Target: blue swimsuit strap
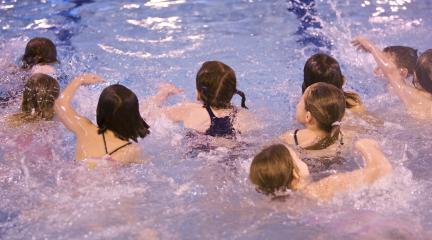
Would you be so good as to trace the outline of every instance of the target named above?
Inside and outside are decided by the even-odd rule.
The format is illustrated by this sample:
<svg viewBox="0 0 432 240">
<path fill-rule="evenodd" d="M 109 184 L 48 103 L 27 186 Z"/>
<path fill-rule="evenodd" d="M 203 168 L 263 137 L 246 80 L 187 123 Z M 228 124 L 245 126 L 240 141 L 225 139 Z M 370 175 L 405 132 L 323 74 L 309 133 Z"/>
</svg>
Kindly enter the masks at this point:
<svg viewBox="0 0 432 240">
<path fill-rule="evenodd" d="M 211 119 L 211 120 L 218 119 L 218 118 L 214 113 L 211 108 L 210 105 L 206 104 L 205 107 Z M 234 119 L 237 112 L 238 111 L 237 108 L 234 107 L 233 109 L 233 113 L 232 111 L 229 116 L 230 116 L 230 118 Z"/>
<path fill-rule="evenodd" d="M 212 120 L 216 118 L 217 118 L 215 114 L 213 112 L 209 104 L 206 104 L 205 107 L 211 119 Z"/>
</svg>

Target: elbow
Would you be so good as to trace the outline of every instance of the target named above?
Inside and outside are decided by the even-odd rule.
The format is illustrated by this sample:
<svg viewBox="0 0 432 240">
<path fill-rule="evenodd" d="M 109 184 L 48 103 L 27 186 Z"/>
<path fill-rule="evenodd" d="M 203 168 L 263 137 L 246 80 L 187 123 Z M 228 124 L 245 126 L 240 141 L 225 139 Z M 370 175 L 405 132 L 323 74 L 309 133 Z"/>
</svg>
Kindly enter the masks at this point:
<svg viewBox="0 0 432 240">
<path fill-rule="evenodd" d="M 63 103 L 62 99 L 58 98 L 60 99 L 56 99 L 55 101 L 54 108 L 55 113 L 58 114 L 60 113 L 63 108 L 64 110 L 64 101 Z"/>
</svg>

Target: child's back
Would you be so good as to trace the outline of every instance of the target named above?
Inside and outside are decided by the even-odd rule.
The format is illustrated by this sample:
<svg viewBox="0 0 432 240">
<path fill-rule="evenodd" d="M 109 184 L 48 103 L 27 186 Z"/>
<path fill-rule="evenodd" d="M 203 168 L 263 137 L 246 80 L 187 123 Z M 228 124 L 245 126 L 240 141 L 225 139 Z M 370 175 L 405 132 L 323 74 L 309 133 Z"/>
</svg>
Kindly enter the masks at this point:
<svg viewBox="0 0 432 240">
<path fill-rule="evenodd" d="M 92 84 L 104 81 L 100 77 L 90 74 L 86 74 L 76 78 L 69 84 L 55 104 L 55 109 L 58 116 L 65 126 L 75 134 L 77 139 L 76 148 L 76 159 L 79 160 L 100 158 L 115 160 L 121 163 L 140 162 L 139 146 L 131 141 L 137 142 L 138 138 L 143 138 L 149 133 L 148 126 L 140 116 L 137 97 L 130 89 L 118 84 L 112 85 L 104 89 L 99 98 L 96 114 L 97 122 L 97 126 L 85 117 L 81 116 L 72 108 L 70 103 L 73 96 L 78 87 L 82 84 Z"/>
<path fill-rule="evenodd" d="M 232 138 L 237 133 L 244 133 L 257 127 L 256 121 L 252 114 L 245 110 L 247 108 L 245 104 L 246 99 L 244 93 L 238 90 L 236 86 L 237 82 L 234 70 L 224 63 L 217 61 L 208 61 L 203 64 L 197 74 L 196 80 L 197 102 L 191 102 L 179 103 L 164 110 L 168 118 L 175 122 L 179 122 L 183 123 L 184 127 L 211 136 Z M 180 91 L 171 85 L 164 85 L 155 98 L 162 102 L 167 96 Z M 234 94 L 240 95 L 242 99 L 242 109 L 232 105 L 231 100 Z"/>
</svg>

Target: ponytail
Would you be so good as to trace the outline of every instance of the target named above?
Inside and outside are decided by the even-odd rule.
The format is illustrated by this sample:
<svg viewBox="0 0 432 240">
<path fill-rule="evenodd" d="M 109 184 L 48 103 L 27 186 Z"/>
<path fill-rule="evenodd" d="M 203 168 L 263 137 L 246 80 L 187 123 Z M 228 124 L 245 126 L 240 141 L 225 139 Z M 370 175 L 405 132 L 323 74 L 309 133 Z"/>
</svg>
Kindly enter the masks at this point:
<svg viewBox="0 0 432 240">
<path fill-rule="evenodd" d="M 246 98 L 244 93 L 242 91 L 238 90 L 237 91 L 236 89 L 235 94 L 238 94 L 241 98 L 241 106 L 246 109 L 248 109 L 248 108 L 245 103 L 246 102 Z"/>
<path fill-rule="evenodd" d="M 343 133 L 342 133 L 340 124 L 341 124 L 338 120 L 331 125 L 331 129 L 329 135 L 322 139 L 317 143 L 311 146 L 304 148 L 307 150 L 321 150 L 326 148 L 330 146 L 336 142 L 339 138 L 340 135 L 340 144 L 342 145 L 344 144 L 343 139 Z"/>
</svg>

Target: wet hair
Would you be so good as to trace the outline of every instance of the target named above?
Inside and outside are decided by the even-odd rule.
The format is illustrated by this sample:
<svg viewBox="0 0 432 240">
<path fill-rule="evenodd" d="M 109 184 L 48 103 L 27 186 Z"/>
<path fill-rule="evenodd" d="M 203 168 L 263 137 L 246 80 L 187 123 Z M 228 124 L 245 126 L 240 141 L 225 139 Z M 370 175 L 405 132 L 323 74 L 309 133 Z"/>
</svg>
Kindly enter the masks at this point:
<svg viewBox="0 0 432 240">
<path fill-rule="evenodd" d="M 236 85 L 236 77 L 235 73 L 233 69 L 227 65 L 219 61 L 208 61 L 204 62 L 197 74 L 196 79 L 196 86 L 199 96 L 199 98 L 203 101 L 205 105 L 209 105 L 217 109 L 230 108 L 231 106 L 231 100 L 234 94 L 240 95 L 242 99 L 241 105 L 243 108 L 247 108 L 245 104 L 246 99 L 245 94 L 241 91 L 237 90 Z"/>
<path fill-rule="evenodd" d="M 343 75 L 339 64 L 336 59 L 326 54 L 322 53 L 318 53 L 310 57 L 306 62 L 304 68 L 304 78 L 302 86 L 302 94 L 311 85 L 320 82 L 324 82 L 332 85 L 342 90 L 345 81 L 345 77 Z M 346 100 L 346 108 L 352 108 L 361 105 L 361 101 L 360 97 L 357 93 L 351 92 L 344 92 Z"/>
<path fill-rule="evenodd" d="M 131 90 L 120 84 L 115 84 L 105 88 L 102 92 L 99 98 L 96 115 L 98 128 L 99 128 L 98 133 L 101 134 L 108 130 L 112 131 L 116 137 L 125 141 L 129 141 L 131 139 L 136 142 L 138 138 L 143 138 L 150 133 L 148 124 L 144 121 L 139 112 L 138 98 Z"/>
<path fill-rule="evenodd" d="M 23 94 L 23 98 L 21 107 L 21 111 L 28 116 L 32 116 L 43 119 L 47 120 L 51 120 L 54 116 L 54 112 L 53 108 L 56 100 L 60 93 L 60 87 L 58 81 L 48 75 L 40 73 L 36 73 L 31 76 L 26 83 L 24 89 Z"/>
<path fill-rule="evenodd" d="M 405 46 L 388 46 L 383 49 L 383 52 L 388 53 L 394 56 L 395 60 L 395 64 L 396 64 L 398 68 L 405 68 L 409 71 L 408 72 L 409 75 L 413 75 L 415 68 L 418 56 L 417 54 L 417 50 L 413 48 Z"/>
<path fill-rule="evenodd" d="M 430 49 L 422 53 L 418 59 L 415 69 L 416 81 L 420 84 L 423 89 L 432 94 L 432 49 Z"/>
<path fill-rule="evenodd" d="M 50 39 L 37 37 L 32 39 L 27 43 L 24 54 L 22 58 L 22 67 L 26 69 L 38 64 L 46 64 L 53 63 L 57 62 L 57 54 L 56 47 Z"/>
<path fill-rule="evenodd" d="M 324 149 L 333 144 L 341 135 L 340 124 L 345 112 L 346 102 L 343 91 L 330 84 L 320 82 L 310 86 L 305 93 L 304 101 L 305 105 L 305 110 L 310 112 L 317 122 L 319 128 L 328 133 L 328 136 L 313 145 L 305 148 L 309 150 L 315 150 Z"/>
<path fill-rule="evenodd" d="M 276 192 L 280 191 L 284 191 L 290 188 L 294 177 L 293 178 L 294 165 L 292 157 L 288 149 L 282 144 L 275 144 L 277 145 L 272 145 L 264 149 L 258 154 L 254 158 L 251 164 L 249 178 L 253 184 L 257 186 L 257 190 L 267 195 L 275 195 Z"/>
</svg>

